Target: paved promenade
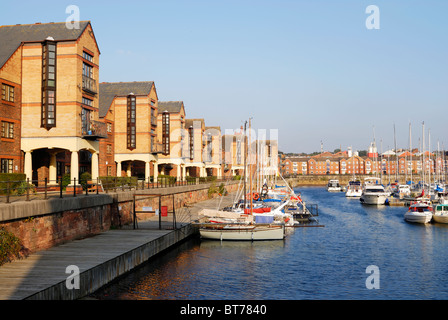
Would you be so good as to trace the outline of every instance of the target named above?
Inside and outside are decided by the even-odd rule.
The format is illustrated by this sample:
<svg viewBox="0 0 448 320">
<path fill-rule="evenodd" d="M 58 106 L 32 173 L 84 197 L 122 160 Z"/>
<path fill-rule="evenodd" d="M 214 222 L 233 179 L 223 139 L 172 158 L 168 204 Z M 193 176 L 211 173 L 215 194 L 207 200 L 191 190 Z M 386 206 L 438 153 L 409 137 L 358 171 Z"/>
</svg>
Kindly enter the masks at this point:
<svg viewBox="0 0 448 320">
<path fill-rule="evenodd" d="M 53 300 L 66 299 L 78 299 L 93 292 L 122 274 L 127 272 L 139 264 L 144 262 L 156 254 L 168 248 L 195 232 L 189 223 L 197 219 L 197 213 L 203 208 L 216 209 L 231 204 L 234 194 L 197 203 L 189 208 L 178 209 L 175 213 L 183 219 L 177 219 L 178 230 L 172 230 L 173 224 L 171 216 L 166 218 L 160 231 L 158 216 L 146 221 L 138 221 L 138 230 L 128 227 L 117 230 L 110 230 L 93 237 L 74 241 L 32 254 L 25 259 L 16 260 L 0 267 L 0 300 L 45 299 Z M 80 274 L 80 289 L 66 289 L 66 280 L 73 272 L 66 273 L 66 268 L 71 265 L 78 266 Z"/>
</svg>

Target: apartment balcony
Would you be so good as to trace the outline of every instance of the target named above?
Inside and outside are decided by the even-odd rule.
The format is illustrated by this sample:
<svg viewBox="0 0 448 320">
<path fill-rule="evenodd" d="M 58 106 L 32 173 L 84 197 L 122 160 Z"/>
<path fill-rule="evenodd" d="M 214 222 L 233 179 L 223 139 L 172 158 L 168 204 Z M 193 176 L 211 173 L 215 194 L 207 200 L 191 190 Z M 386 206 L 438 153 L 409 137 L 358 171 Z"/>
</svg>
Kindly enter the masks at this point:
<svg viewBox="0 0 448 320">
<path fill-rule="evenodd" d="M 157 117 L 153 116 L 151 116 L 151 125 L 153 126 L 157 126 Z"/>
<path fill-rule="evenodd" d="M 92 140 L 103 139 L 107 138 L 107 129 L 106 124 L 98 121 L 90 121 L 88 126 L 83 126 L 81 131 L 83 132 L 81 134 L 83 139 Z"/>
<path fill-rule="evenodd" d="M 93 94 L 97 94 L 98 92 L 97 87 L 96 80 L 83 75 L 82 78 L 82 89 L 87 92 Z"/>
<path fill-rule="evenodd" d="M 154 154 L 162 154 L 163 152 L 163 145 L 160 143 L 154 143 L 151 148 L 151 153 Z"/>
</svg>

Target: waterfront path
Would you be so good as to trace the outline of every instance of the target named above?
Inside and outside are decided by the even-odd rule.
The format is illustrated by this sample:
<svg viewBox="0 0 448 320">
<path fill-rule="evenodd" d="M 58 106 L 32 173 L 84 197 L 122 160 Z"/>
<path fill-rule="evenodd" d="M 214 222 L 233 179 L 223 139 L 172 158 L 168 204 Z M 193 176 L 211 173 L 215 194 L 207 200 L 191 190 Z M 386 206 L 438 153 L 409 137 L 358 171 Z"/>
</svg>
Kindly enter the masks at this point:
<svg viewBox="0 0 448 320">
<path fill-rule="evenodd" d="M 165 250 L 195 233 L 195 229 L 189 222 L 196 220 L 198 212 L 203 208 L 217 209 L 230 204 L 233 200 L 234 194 L 223 197 L 219 197 L 201 202 L 184 209 L 183 217 L 188 216 L 188 220 L 177 221 L 176 230 L 172 228 L 173 224 L 169 217 L 165 220 L 160 231 L 158 217 L 154 217 L 146 221 L 138 221 L 138 230 L 130 227 L 106 231 L 96 236 L 74 241 L 32 254 L 26 258 L 13 261 L 0 267 L 0 300 L 20 300 L 27 299 L 50 300 L 79 299 L 91 293 L 159 253 Z M 79 289 L 67 289 L 67 279 L 74 275 L 74 269 L 66 269 L 70 266 L 74 266 L 79 269 Z M 76 284 L 73 280 L 68 284 Z"/>
</svg>

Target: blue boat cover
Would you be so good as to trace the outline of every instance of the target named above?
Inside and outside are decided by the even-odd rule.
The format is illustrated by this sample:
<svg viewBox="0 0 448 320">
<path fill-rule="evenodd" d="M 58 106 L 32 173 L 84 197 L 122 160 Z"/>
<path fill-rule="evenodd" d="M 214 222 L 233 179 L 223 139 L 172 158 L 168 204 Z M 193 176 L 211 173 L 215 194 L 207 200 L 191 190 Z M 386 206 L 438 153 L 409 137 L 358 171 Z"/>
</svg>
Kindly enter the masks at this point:
<svg viewBox="0 0 448 320">
<path fill-rule="evenodd" d="M 267 216 L 261 215 L 255 215 L 255 223 L 272 223 L 274 219 L 275 218 L 271 215 L 265 215 Z"/>
<path fill-rule="evenodd" d="M 282 200 L 280 199 L 264 199 L 263 202 L 282 202 Z"/>
</svg>

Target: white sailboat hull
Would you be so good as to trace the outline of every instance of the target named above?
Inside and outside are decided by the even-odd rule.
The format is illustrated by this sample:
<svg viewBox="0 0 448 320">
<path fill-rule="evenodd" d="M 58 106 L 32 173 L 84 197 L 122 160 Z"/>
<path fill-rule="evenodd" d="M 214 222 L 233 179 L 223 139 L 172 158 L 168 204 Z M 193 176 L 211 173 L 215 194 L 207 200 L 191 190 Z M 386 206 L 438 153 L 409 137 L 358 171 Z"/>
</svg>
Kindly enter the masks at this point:
<svg viewBox="0 0 448 320">
<path fill-rule="evenodd" d="M 283 240 L 285 236 L 284 226 L 256 226 L 254 227 L 230 228 L 200 228 L 200 235 L 202 239 L 221 240 L 248 241 L 271 240 Z"/>
<path fill-rule="evenodd" d="M 406 221 L 414 223 L 424 223 L 422 224 L 428 223 L 431 221 L 432 217 L 432 213 L 430 212 L 407 212 L 406 214 L 405 212 L 404 218 Z"/>
</svg>

